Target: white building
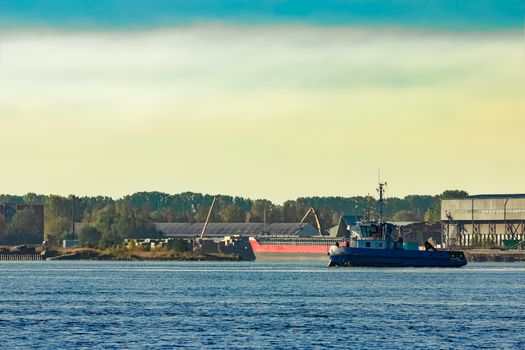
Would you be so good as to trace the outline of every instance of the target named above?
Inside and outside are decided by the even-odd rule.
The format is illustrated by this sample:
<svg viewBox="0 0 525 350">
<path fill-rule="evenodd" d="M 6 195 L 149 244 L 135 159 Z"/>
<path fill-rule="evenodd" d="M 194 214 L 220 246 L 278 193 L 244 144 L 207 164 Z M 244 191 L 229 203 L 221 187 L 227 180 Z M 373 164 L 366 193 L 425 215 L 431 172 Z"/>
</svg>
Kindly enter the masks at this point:
<svg viewBox="0 0 525 350">
<path fill-rule="evenodd" d="M 493 195 L 478 195 L 470 196 L 464 199 L 442 200 L 441 205 L 441 218 L 444 240 L 449 246 L 458 245 L 464 247 L 477 247 L 481 246 L 492 247 L 512 244 L 508 241 L 520 241 L 525 239 L 525 194 L 495 194 Z"/>
</svg>

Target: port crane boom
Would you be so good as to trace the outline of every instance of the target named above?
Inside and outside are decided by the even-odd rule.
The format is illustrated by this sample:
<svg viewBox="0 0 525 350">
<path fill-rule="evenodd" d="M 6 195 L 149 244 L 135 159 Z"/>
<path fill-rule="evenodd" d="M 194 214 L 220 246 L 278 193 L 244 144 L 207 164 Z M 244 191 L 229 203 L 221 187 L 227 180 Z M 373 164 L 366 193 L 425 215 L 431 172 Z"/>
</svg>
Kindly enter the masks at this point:
<svg viewBox="0 0 525 350">
<path fill-rule="evenodd" d="M 205 233 L 208 226 L 209 221 L 211 216 L 212 211 L 217 198 L 217 196 L 216 195 L 213 199 L 212 203 L 208 212 L 206 220 L 204 224 L 204 226 L 199 238 L 202 240 L 203 237 Z"/>
<path fill-rule="evenodd" d="M 322 234 L 322 230 L 320 222 L 319 217 L 316 211 L 313 207 L 310 207 L 300 222 L 302 225 L 310 213 L 313 213 L 315 218 L 317 229 L 320 237 Z"/>
</svg>

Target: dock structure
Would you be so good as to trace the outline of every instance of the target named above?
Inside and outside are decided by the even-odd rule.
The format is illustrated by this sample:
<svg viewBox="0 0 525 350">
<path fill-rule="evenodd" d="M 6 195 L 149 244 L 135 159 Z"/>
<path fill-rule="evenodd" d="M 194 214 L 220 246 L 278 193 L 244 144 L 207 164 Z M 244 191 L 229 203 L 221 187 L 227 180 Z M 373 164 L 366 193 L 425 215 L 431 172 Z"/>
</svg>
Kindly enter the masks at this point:
<svg viewBox="0 0 525 350">
<path fill-rule="evenodd" d="M 468 248 L 476 248 L 480 247 L 493 248 L 499 247 L 504 248 L 523 248 L 525 237 L 525 194 L 491 194 L 487 195 L 477 195 L 469 196 L 463 199 L 441 200 L 441 216 L 442 238 L 447 245 Z"/>
<path fill-rule="evenodd" d="M 41 254 L 10 254 L 0 253 L 0 261 L 39 261 L 44 260 Z"/>
</svg>

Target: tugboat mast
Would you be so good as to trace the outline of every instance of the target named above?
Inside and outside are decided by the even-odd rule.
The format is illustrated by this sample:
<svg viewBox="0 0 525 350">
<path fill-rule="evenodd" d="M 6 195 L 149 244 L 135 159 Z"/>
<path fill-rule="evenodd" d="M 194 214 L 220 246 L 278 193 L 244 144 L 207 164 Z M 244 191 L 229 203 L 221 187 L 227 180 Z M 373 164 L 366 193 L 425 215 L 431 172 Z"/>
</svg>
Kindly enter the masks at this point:
<svg viewBox="0 0 525 350">
<path fill-rule="evenodd" d="M 383 223 L 383 200 L 384 188 L 387 184 L 386 182 L 384 183 L 379 182 L 379 186 L 378 190 L 379 194 L 379 222 L 380 224 Z"/>
</svg>

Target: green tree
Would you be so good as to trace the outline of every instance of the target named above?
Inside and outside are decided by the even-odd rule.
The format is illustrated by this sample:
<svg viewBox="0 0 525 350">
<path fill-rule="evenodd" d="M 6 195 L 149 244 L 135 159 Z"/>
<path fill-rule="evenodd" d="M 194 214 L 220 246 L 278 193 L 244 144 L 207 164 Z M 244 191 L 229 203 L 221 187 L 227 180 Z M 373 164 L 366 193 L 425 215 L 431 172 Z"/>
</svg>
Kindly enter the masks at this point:
<svg viewBox="0 0 525 350">
<path fill-rule="evenodd" d="M 146 207 L 139 209 L 135 209 L 124 204 L 120 204 L 117 208 L 117 213 L 118 217 L 115 223 L 114 230 L 115 234 L 119 241 L 128 238 L 132 239 L 147 238 L 155 238 L 159 235 L 156 230 L 155 224 Z"/>
<path fill-rule="evenodd" d="M 231 223 L 245 222 L 246 218 L 246 214 L 241 208 L 234 204 L 230 204 L 225 207 L 221 208 L 219 215 L 220 215 L 221 219 L 222 222 Z"/>
<path fill-rule="evenodd" d="M 187 251 L 187 247 L 186 243 L 183 239 L 179 238 L 177 238 L 174 243 L 173 250 L 176 253 L 181 253 Z"/>
<path fill-rule="evenodd" d="M 334 210 L 327 206 L 323 206 L 318 212 L 319 217 L 323 234 L 324 234 L 333 226 L 332 223 L 334 214 Z M 316 227 L 315 223 L 313 227 Z"/>
<path fill-rule="evenodd" d="M 282 207 L 282 222 L 299 222 L 306 212 L 308 208 L 303 206 L 295 201 L 290 200 L 285 202 L 284 203 Z"/>
<path fill-rule="evenodd" d="M 440 195 L 440 199 L 462 199 L 468 197 L 468 193 L 466 191 L 460 190 L 446 190 Z"/>
<path fill-rule="evenodd" d="M 436 222 L 441 220 L 441 200 L 448 199 L 462 199 L 468 197 L 468 192 L 461 190 L 446 190 L 441 194 L 435 197 L 433 202 L 431 206 L 427 209 L 424 216 L 424 220 L 430 222 Z"/>
<path fill-rule="evenodd" d="M 68 237 L 72 231 L 72 227 L 73 223 L 72 218 L 72 202 L 67 198 L 55 195 L 49 195 L 44 202 L 44 209 L 45 235 L 46 239 L 56 244 L 57 244 L 63 239 Z"/>
<path fill-rule="evenodd" d="M 86 213 L 82 222 L 83 226 L 87 226 L 86 225 L 95 227 L 101 234 L 101 241 L 105 242 L 104 246 L 105 245 L 111 245 L 117 243 L 121 240 L 115 232 L 115 226 L 118 219 L 117 212 L 115 208 L 115 204 L 111 203 L 106 206 L 105 207 L 93 210 L 91 213 Z"/>
<path fill-rule="evenodd" d="M 82 244 L 82 245 L 89 246 L 97 246 L 101 240 L 102 236 L 101 232 L 95 227 L 93 226 L 87 225 L 82 227 L 79 234 L 79 238 Z"/>
<path fill-rule="evenodd" d="M 19 244 L 38 244 L 42 242 L 42 232 L 40 232 L 40 224 L 38 221 L 38 217 L 32 209 L 28 208 L 17 212 L 11 221 L 7 224 L 7 243 L 12 245 Z"/>
<path fill-rule="evenodd" d="M 247 215 L 250 222 L 264 222 L 265 215 L 267 222 L 270 222 L 269 217 L 270 212 L 275 207 L 270 201 L 259 199 L 254 201 Z"/>
<path fill-rule="evenodd" d="M 165 207 L 151 213 L 152 218 L 157 222 L 177 222 L 177 214 L 175 210 L 173 208 L 169 207 Z"/>
<path fill-rule="evenodd" d="M 0 244 L 6 244 L 7 236 L 7 227 L 5 218 L 1 213 L 0 216 Z"/>
<path fill-rule="evenodd" d="M 209 202 L 208 200 L 201 202 L 201 203 L 197 208 L 195 212 L 195 218 L 197 222 L 205 222 L 206 219 L 213 200 L 213 196 L 208 196 Z M 220 209 L 220 203 L 216 202 L 214 208 L 211 213 L 210 218 L 210 222 L 220 222 L 221 220 L 219 215 L 218 212 Z"/>
<path fill-rule="evenodd" d="M 39 195 L 31 192 L 26 194 L 22 197 L 23 199 L 23 203 L 26 204 L 32 204 L 41 205 L 43 204 L 45 199 L 45 195 Z"/>
<path fill-rule="evenodd" d="M 418 212 L 411 210 L 401 210 L 394 214 L 392 218 L 393 221 L 420 221 L 422 220 L 422 216 Z"/>
</svg>

